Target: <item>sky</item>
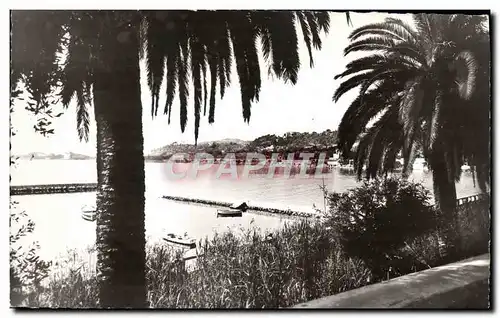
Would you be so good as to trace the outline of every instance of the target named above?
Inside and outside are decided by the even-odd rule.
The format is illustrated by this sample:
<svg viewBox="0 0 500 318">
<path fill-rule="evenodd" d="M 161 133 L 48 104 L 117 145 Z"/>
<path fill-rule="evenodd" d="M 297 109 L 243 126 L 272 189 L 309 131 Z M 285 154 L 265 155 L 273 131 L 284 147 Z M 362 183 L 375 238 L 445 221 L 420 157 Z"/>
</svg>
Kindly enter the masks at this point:
<svg viewBox="0 0 500 318">
<path fill-rule="evenodd" d="M 343 50 L 348 44 L 348 36 L 355 28 L 371 23 L 383 21 L 388 15 L 384 13 L 351 13 L 352 25 L 348 25 L 344 13 L 331 13 L 330 31 L 326 38 L 323 34 L 323 46 L 321 51 L 313 51 L 314 67 L 310 69 L 307 49 L 303 41 L 300 27 L 298 27 L 299 51 L 301 65 L 297 84 L 293 85 L 268 77 L 266 64 L 261 60 L 262 85 L 259 102 L 252 104 L 250 124 L 245 123 L 243 119 L 239 84 L 234 64 L 232 74 L 232 83 L 221 101 L 217 93 L 214 124 L 208 124 L 208 116 L 201 118 L 199 142 L 218 140 L 228 138 L 251 140 L 266 134 L 282 134 L 293 131 L 302 132 L 321 132 L 327 129 L 336 130 L 345 111 L 356 94 L 354 90 L 345 95 L 335 104 L 331 99 L 341 80 L 334 80 L 334 76 L 342 72 L 349 61 L 360 56 L 354 54 L 344 57 Z M 34 131 L 33 126 L 35 122 L 33 115 L 24 109 L 24 102 L 18 101 L 15 106 L 15 111 L 10 118 L 17 134 L 12 139 L 12 154 L 22 154 L 33 152 L 52 152 L 57 153 L 72 152 L 95 155 L 96 147 L 96 130 L 92 107 L 90 111 L 91 123 L 89 142 L 79 141 L 76 126 L 76 107 L 72 102 L 62 116 L 55 119 L 51 128 L 55 129 L 55 134 L 45 138 Z M 188 106 L 188 122 L 184 133 L 180 131 L 179 102 L 177 95 L 172 108 L 171 123 L 168 126 L 167 117 L 162 114 L 152 120 L 150 112 L 151 98 L 146 82 L 144 65 L 141 61 L 141 82 L 143 113 L 144 150 L 145 154 L 156 148 L 175 142 L 194 144 L 193 94 L 191 94 Z M 396 15 L 406 21 L 412 20 L 410 15 Z M 160 107 L 164 105 L 165 97 L 160 96 Z M 57 110 L 62 110 L 62 105 L 56 105 Z"/>
</svg>

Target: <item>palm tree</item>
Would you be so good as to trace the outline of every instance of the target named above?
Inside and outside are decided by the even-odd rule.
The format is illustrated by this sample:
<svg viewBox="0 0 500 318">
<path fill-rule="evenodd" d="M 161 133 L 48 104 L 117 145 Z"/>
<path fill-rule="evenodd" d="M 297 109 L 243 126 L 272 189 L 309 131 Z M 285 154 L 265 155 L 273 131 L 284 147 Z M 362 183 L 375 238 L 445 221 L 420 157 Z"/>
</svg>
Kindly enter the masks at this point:
<svg viewBox="0 0 500 318">
<path fill-rule="evenodd" d="M 144 164 L 139 59 L 146 58 L 148 85 L 152 95 L 151 116 L 157 116 L 162 80 L 166 77 L 166 102 L 162 112 L 170 117 L 174 97 L 178 91 L 181 109 L 180 118 L 182 132 L 187 124 L 189 81 L 194 85 L 195 141 L 198 137 L 202 104 L 204 116 L 209 103 L 208 122 L 214 123 L 216 93 L 218 83 L 221 99 L 231 82 L 231 64 L 236 63 L 241 93 L 244 121 L 250 121 L 252 103 L 258 101 L 261 84 L 261 76 L 257 42 L 261 41 L 263 55 L 271 73 L 287 82 L 296 83 L 299 67 L 297 24 L 300 28 L 310 55 L 309 65 L 313 66 L 312 49 L 321 49 L 321 31 L 328 33 L 330 15 L 326 12 L 296 11 L 95 11 L 90 12 L 40 11 L 13 11 L 12 16 L 11 90 L 22 83 L 34 102 L 27 107 L 34 112 L 50 115 L 51 104 L 60 100 L 67 107 L 72 99 L 76 97 L 78 133 L 81 139 L 87 139 L 89 128 L 89 106 L 93 103 L 97 129 L 97 167 L 98 181 L 97 204 L 97 234 L 99 297 L 101 307 L 141 307 L 146 306 L 144 210 Z M 208 97 L 207 79 L 210 85 L 210 97 Z"/>
<path fill-rule="evenodd" d="M 334 102 L 351 89 L 359 87 L 360 91 L 345 113 L 339 126 L 339 145 L 344 156 L 349 156 L 353 149 L 358 178 L 362 177 L 363 166 L 366 165 L 366 179 L 393 171 L 397 155 L 401 152 L 404 159 L 403 176 L 409 176 L 417 151 L 422 150 L 433 174 L 433 186 L 436 205 L 452 225 L 455 218 L 456 192 L 455 183 L 461 178 L 461 166 L 466 162 L 473 168 L 481 190 L 487 191 L 489 187 L 489 124 L 490 101 L 489 97 L 490 45 L 484 17 L 461 15 L 415 14 L 413 26 L 399 19 L 387 18 L 384 22 L 367 25 L 354 30 L 349 37 L 351 42 L 345 49 L 346 55 L 352 52 L 368 52 L 368 55 L 353 60 L 337 78 L 349 77 L 340 84 L 334 95 Z M 453 237 L 451 227 L 447 237 Z"/>
</svg>

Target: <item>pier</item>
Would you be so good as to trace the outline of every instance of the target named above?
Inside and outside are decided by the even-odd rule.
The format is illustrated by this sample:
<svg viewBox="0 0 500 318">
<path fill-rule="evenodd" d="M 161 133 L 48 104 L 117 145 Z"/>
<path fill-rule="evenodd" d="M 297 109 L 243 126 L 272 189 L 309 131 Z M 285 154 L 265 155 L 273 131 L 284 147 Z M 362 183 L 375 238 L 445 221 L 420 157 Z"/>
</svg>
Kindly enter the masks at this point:
<svg viewBox="0 0 500 318">
<path fill-rule="evenodd" d="M 10 186 L 10 195 L 23 195 L 46 194 L 71 193 L 86 192 L 92 192 L 97 191 L 97 183 L 74 183 L 72 184 L 51 184 L 29 185 L 18 185 Z"/>
<path fill-rule="evenodd" d="M 274 214 L 278 214 L 293 217 L 303 217 L 305 218 L 314 217 L 318 218 L 322 217 L 318 214 L 299 211 L 294 211 L 290 209 L 280 209 L 263 207 L 253 206 L 248 205 L 248 210 L 253 212 L 257 212 Z M 165 196 L 167 195 L 161 197 L 168 200 L 180 202 L 216 207 L 224 208 L 228 208 L 232 206 L 232 203 L 218 201 L 190 198 L 171 196 Z"/>
</svg>

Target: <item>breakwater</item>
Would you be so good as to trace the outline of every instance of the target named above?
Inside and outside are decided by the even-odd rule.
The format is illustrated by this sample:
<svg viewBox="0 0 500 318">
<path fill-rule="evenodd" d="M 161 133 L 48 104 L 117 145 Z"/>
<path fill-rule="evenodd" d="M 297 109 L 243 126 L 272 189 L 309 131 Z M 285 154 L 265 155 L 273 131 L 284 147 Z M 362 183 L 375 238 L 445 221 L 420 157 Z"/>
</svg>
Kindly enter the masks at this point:
<svg viewBox="0 0 500 318">
<path fill-rule="evenodd" d="M 273 214 L 278 214 L 291 217 L 301 217 L 308 218 L 313 217 L 320 218 L 319 214 L 305 212 L 299 211 L 294 211 L 290 209 L 280 209 L 264 207 L 252 206 L 248 206 L 248 210 L 252 212 L 257 212 Z M 217 201 L 200 199 L 170 196 L 163 195 L 162 198 L 169 200 L 180 202 L 209 206 L 215 207 L 228 208 L 232 206 L 232 204 L 227 202 Z"/>
<path fill-rule="evenodd" d="M 69 193 L 86 192 L 92 192 L 97 191 L 97 183 L 75 183 L 73 184 L 52 184 L 30 185 L 26 185 L 10 186 L 10 195 L 23 195 L 46 194 Z"/>
</svg>

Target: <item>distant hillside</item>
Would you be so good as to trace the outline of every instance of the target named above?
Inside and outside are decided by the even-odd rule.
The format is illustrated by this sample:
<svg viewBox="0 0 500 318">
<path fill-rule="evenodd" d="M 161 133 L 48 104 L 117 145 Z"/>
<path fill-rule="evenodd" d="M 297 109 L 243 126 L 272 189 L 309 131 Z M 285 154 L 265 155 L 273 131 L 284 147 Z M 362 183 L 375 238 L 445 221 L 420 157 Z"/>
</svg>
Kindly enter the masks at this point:
<svg viewBox="0 0 500 318">
<path fill-rule="evenodd" d="M 283 151 L 287 152 L 292 151 L 299 151 L 307 149 L 328 149 L 333 147 L 337 141 L 337 131 L 326 130 L 326 131 L 319 133 L 315 132 L 309 133 L 291 132 L 287 133 L 282 136 L 270 135 L 261 136 L 250 143 L 251 147 L 257 151 L 262 151 L 264 148 L 273 149 L 272 151 Z"/>
<path fill-rule="evenodd" d="M 203 152 L 210 153 L 216 155 L 224 153 L 233 152 L 237 152 L 244 151 L 249 142 L 238 139 L 224 139 L 222 140 L 199 143 L 196 147 L 192 144 L 173 143 L 154 150 L 148 155 L 146 155 L 146 159 L 155 160 L 166 159 L 170 158 L 173 154 L 180 153 L 199 153 Z"/>
<path fill-rule="evenodd" d="M 21 159 L 28 160 L 85 160 L 94 159 L 94 157 L 82 154 L 70 152 L 64 153 L 51 153 L 35 152 L 31 152 L 31 153 L 15 156 Z"/>
<path fill-rule="evenodd" d="M 185 144 L 173 143 L 154 150 L 149 155 L 145 155 L 147 160 L 162 160 L 167 159 L 177 153 L 196 153 L 204 152 L 209 153 L 216 157 L 221 157 L 226 153 L 251 152 L 295 152 L 309 149 L 324 150 L 332 150 L 337 141 L 337 131 L 327 130 L 321 133 L 305 133 L 293 132 L 287 133 L 282 136 L 272 135 L 266 135 L 259 137 L 252 141 L 245 141 L 237 139 L 227 139 L 209 142 L 199 143 L 196 148 L 193 144 Z"/>
</svg>

